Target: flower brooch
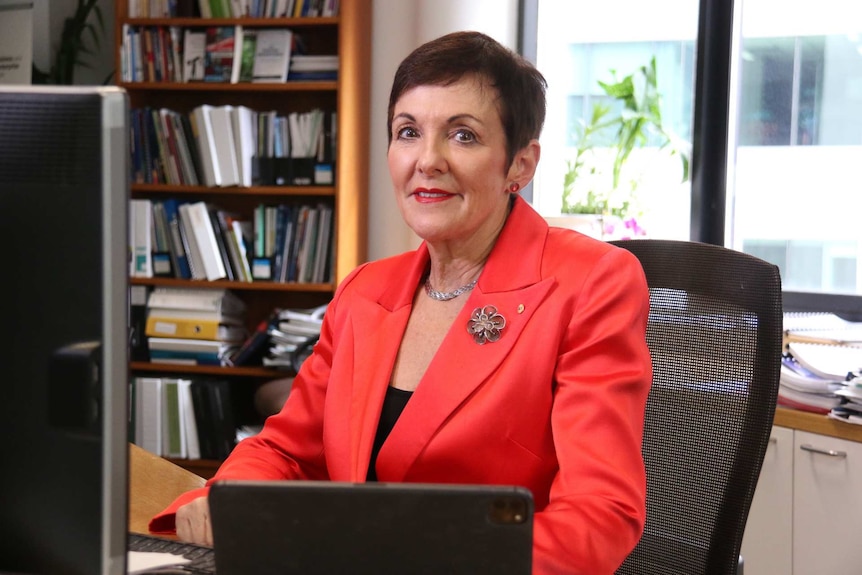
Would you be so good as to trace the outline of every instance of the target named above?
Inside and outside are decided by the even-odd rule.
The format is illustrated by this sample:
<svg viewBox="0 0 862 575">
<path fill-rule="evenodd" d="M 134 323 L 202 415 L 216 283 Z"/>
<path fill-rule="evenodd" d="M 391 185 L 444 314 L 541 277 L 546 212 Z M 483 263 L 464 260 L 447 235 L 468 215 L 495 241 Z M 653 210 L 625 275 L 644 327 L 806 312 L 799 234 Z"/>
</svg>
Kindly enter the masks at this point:
<svg viewBox="0 0 862 575">
<path fill-rule="evenodd" d="M 499 314 L 497 308 L 492 305 L 481 308 L 476 308 L 472 313 L 467 325 L 467 330 L 472 336 L 475 342 L 480 345 L 484 345 L 487 342 L 495 342 L 500 339 L 502 330 L 506 324 L 505 318 Z"/>
</svg>

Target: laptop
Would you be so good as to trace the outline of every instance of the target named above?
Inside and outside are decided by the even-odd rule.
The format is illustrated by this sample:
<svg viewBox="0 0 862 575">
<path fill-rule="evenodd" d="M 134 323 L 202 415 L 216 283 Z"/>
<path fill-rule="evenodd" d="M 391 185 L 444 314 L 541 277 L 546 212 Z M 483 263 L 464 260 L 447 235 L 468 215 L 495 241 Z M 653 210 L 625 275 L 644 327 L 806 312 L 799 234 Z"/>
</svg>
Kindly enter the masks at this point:
<svg viewBox="0 0 862 575">
<path fill-rule="evenodd" d="M 519 487 L 472 485 L 391 483 L 355 483 L 320 481 L 223 481 L 213 484 L 209 497 L 217 575 L 277 574 L 282 575 L 306 575 L 348 573 L 353 575 L 460 574 L 530 575 L 532 564 L 533 503 L 530 491 Z"/>
</svg>

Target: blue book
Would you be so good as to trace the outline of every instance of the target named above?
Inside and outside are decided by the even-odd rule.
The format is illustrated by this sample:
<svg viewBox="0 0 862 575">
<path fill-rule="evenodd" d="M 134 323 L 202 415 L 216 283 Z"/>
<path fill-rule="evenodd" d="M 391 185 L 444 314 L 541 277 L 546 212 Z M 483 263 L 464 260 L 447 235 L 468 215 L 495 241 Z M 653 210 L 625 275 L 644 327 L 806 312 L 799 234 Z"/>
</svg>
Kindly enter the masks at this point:
<svg viewBox="0 0 862 575">
<path fill-rule="evenodd" d="M 212 365 L 219 366 L 222 362 L 218 352 L 183 351 L 167 350 L 158 350 L 150 349 L 149 352 L 151 361 L 156 363 L 161 362 L 197 365 Z"/>
<path fill-rule="evenodd" d="M 180 202 L 175 199 L 168 199 L 163 201 L 163 204 L 169 228 L 171 247 L 177 263 L 176 270 L 176 277 L 183 279 L 192 279 L 191 271 L 189 266 L 188 259 L 180 233 L 179 224 L 178 209 Z"/>
</svg>

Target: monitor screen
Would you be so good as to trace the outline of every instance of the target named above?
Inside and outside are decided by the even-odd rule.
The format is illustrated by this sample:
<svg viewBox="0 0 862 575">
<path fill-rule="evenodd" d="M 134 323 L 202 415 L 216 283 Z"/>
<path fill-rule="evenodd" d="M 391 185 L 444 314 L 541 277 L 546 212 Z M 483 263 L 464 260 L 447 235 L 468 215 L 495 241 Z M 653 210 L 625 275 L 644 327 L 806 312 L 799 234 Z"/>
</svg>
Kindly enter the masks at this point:
<svg viewBox="0 0 862 575">
<path fill-rule="evenodd" d="M 0 86 L 0 244 L 5 254 L 0 269 L 0 315 L 2 319 L 0 401 L 0 572 L 58 574 L 122 574 L 125 570 L 128 449 L 126 429 L 128 372 L 127 353 L 127 207 L 129 193 L 127 95 L 119 88 Z"/>
</svg>

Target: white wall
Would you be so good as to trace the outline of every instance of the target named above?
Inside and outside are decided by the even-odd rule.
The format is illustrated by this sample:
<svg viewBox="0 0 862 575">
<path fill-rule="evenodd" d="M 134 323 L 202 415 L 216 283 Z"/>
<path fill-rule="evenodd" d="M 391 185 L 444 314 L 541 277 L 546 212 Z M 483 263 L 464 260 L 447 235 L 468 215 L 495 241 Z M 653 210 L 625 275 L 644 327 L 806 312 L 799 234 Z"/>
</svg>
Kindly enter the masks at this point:
<svg viewBox="0 0 862 575">
<path fill-rule="evenodd" d="M 33 58 L 34 64 L 47 73 L 54 58 L 62 31 L 64 20 L 74 14 L 79 0 L 32 0 L 34 9 Z M 115 7 L 114 1 L 128 1 L 126 0 L 101 0 L 97 3 L 102 13 L 104 24 L 104 30 L 100 38 L 100 50 L 91 55 L 83 55 L 83 58 L 92 68 L 78 67 L 75 72 L 75 83 L 80 85 L 101 84 L 114 67 L 113 55 Z M 98 29 L 99 28 L 95 13 L 91 13 L 89 22 Z M 91 48 L 95 49 L 89 34 L 85 34 L 85 41 Z M 111 78 L 111 84 L 116 79 Z"/>
<path fill-rule="evenodd" d="M 516 49 L 518 0 L 374 0 L 373 4 L 370 163 L 368 259 L 374 260 L 415 248 L 420 241 L 403 222 L 394 200 L 386 159 L 387 141 L 386 126 L 388 101 L 392 78 L 401 60 L 422 43 L 450 32 L 471 29 L 485 33 L 511 48 Z"/>
</svg>

